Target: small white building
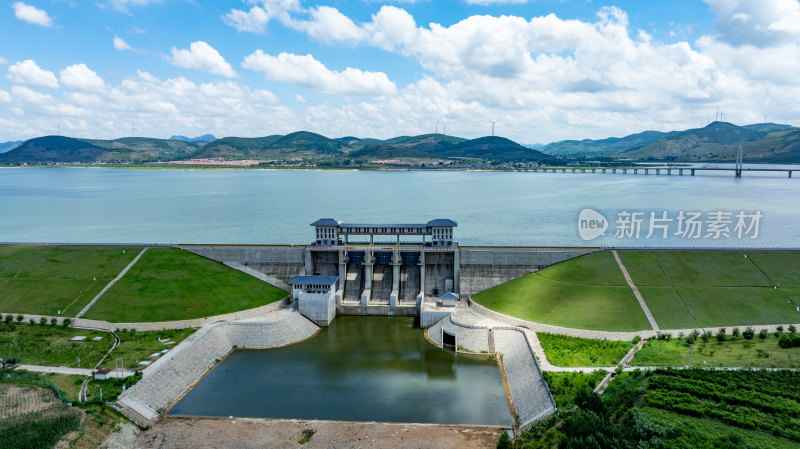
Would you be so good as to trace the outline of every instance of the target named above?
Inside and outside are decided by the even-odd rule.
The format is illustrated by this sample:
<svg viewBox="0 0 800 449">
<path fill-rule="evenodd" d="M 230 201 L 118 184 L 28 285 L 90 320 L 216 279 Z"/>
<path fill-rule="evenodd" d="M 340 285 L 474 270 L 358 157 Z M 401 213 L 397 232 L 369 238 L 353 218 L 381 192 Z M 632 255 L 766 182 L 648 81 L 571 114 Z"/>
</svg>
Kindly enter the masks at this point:
<svg viewBox="0 0 800 449">
<path fill-rule="evenodd" d="M 292 287 L 292 298 L 294 303 L 294 307 L 303 315 L 310 320 L 321 326 L 327 326 L 334 320 L 336 309 L 335 299 L 339 277 L 337 276 L 297 276 L 288 282 Z"/>
<path fill-rule="evenodd" d="M 440 296 L 441 303 L 443 307 L 455 307 L 456 303 L 459 299 L 459 295 L 452 292 L 448 292 Z"/>
<path fill-rule="evenodd" d="M 105 369 L 101 369 L 94 372 L 94 379 L 99 380 L 105 380 L 109 378 L 112 371 L 111 369 L 107 368 Z"/>
</svg>

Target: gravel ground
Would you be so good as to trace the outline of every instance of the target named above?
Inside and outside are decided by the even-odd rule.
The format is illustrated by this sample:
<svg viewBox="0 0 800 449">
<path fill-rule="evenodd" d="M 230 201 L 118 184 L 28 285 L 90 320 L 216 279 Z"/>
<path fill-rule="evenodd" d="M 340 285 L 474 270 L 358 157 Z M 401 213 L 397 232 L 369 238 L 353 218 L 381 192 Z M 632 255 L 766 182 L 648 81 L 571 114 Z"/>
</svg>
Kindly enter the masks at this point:
<svg viewBox="0 0 800 449">
<path fill-rule="evenodd" d="M 243 449 L 258 448 L 307 448 L 311 449 L 348 448 L 374 448 L 389 449 L 412 448 L 463 449 L 495 448 L 502 429 L 492 427 L 381 423 L 376 424 L 349 422 L 283 420 L 186 418 L 164 418 L 152 428 L 139 434 L 133 448 L 239 448 Z M 313 435 L 303 445 L 300 441 L 313 431 Z"/>
</svg>

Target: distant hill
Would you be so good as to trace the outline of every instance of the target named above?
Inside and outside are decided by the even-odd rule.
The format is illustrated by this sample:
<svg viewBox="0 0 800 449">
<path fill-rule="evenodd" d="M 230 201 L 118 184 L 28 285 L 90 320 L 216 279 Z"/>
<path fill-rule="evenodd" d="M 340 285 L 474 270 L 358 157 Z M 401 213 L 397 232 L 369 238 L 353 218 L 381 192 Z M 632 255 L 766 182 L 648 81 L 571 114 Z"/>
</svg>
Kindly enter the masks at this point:
<svg viewBox="0 0 800 449">
<path fill-rule="evenodd" d="M 519 161 L 546 163 L 555 163 L 555 158 L 538 151 L 525 147 L 505 138 L 493 136 L 489 136 L 471 140 L 439 134 L 427 134 L 419 136 L 407 136 L 381 141 L 376 141 L 350 153 L 353 158 L 387 159 L 406 158 L 464 158 L 486 160 L 501 162 Z M 367 139 L 358 142 L 363 144 Z"/>
<path fill-rule="evenodd" d="M 734 161 L 740 144 L 743 149 L 745 161 L 755 162 L 792 163 L 800 163 L 797 145 L 797 133 L 800 129 L 791 126 L 772 123 L 763 123 L 739 126 L 724 122 L 712 122 L 706 127 L 681 131 L 662 132 L 648 131 L 619 138 L 611 138 L 596 140 L 569 140 L 552 143 L 542 149 L 545 153 L 556 156 L 577 158 L 602 157 L 639 161 Z"/>
<path fill-rule="evenodd" d="M 15 161 L 33 163 L 58 162 L 65 161 L 88 162 L 94 161 L 107 151 L 105 148 L 73 138 L 61 136 L 46 136 L 28 140 L 11 150 L 0 155 L 0 162 Z"/>
<path fill-rule="evenodd" d="M 192 138 L 180 135 L 175 135 L 171 136 L 169 140 L 177 140 L 187 142 L 211 142 L 217 139 L 213 134 L 206 134 L 201 136 Z"/>
<path fill-rule="evenodd" d="M 795 128 L 786 128 L 781 125 L 769 124 L 750 125 L 742 127 L 723 122 L 713 122 L 707 126 L 672 134 L 639 148 L 621 152 L 618 156 L 635 160 L 683 161 L 702 160 L 734 160 L 740 144 L 744 150 L 745 159 L 749 161 L 757 160 L 761 162 L 793 161 L 800 163 L 800 159 L 794 160 L 795 149 L 791 137 Z"/>
<path fill-rule="evenodd" d="M 255 138 L 226 137 L 207 144 L 192 156 L 196 158 L 221 157 L 228 159 L 258 159 L 267 160 L 282 159 L 287 157 L 294 158 L 342 154 L 347 147 L 346 143 L 309 132 L 296 132 L 283 136 L 277 135 Z"/>
<path fill-rule="evenodd" d="M 569 140 L 552 143 L 542 150 L 544 152 L 548 154 L 560 156 L 575 155 L 604 155 L 628 151 L 636 149 L 675 133 L 675 132 L 666 133 L 655 131 L 647 131 L 620 138 L 615 137 L 598 140 L 591 140 L 587 139 L 579 141 L 575 140 Z"/>
<path fill-rule="evenodd" d="M 7 141 L 9 142 L 0 143 L 0 153 L 4 153 L 11 150 L 16 147 L 23 142 L 21 141 Z"/>
<path fill-rule="evenodd" d="M 8 152 L 0 154 L 0 163 L 9 164 L 29 163 L 82 162 L 86 163 L 97 162 L 142 162 L 167 160 L 184 158 L 196 151 L 197 144 L 184 142 L 149 138 L 133 137 L 110 140 L 79 139 L 62 136 L 47 136 L 27 140 Z"/>
</svg>

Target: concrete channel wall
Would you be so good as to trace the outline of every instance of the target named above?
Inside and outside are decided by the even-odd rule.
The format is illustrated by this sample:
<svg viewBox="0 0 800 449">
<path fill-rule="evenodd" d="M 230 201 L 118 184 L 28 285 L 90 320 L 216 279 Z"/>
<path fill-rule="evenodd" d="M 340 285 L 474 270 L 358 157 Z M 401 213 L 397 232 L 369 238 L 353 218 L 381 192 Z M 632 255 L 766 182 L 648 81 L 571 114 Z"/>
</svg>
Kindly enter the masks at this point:
<svg viewBox="0 0 800 449">
<path fill-rule="evenodd" d="M 451 315 L 429 328 L 428 337 L 438 345 L 442 345 L 442 330 L 455 335 L 459 350 L 474 352 L 496 352 L 502 354 L 503 366 L 515 412 L 518 418 L 517 428 L 521 430 L 549 416 L 556 411 L 556 405 L 536 359 L 527 337 L 521 330 L 510 327 L 492 327 L 491 332 L 488 327 L 473 325 L 463 322 Z"/>
<path fill-rule="evenodd" d="M 303 340 L 313 335 L 319 328 L 297 312 L 286 310 L 276 312 L 270 321 L 255 321 L 225 322 L 208 325 L 189 337 L 143 371 L 143 379 L 119 397 L 117 404 L 122 412 L 138 424 L 144 426 L 152 425 L 162 413 L 194 385 L 210 369 L 234 348 L 267 348 L 283 346 Z"/>
</svg>

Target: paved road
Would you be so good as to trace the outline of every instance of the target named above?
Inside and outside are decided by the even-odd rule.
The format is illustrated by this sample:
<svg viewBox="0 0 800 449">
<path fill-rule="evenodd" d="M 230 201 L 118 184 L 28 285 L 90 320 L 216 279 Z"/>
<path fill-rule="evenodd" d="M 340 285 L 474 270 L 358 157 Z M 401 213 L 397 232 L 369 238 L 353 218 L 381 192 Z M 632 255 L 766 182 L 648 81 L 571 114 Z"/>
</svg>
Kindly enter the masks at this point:
<svg viewBox="0 0 800 449">
<path fill-rule="evenodd" d="M 58 367 L 49 366 L 31 365 L 19 364 L 16 368 L 28 371 L 44 373 L 56 373 L 74 375 L 91 376 L 93 370 L 86 368 Z"/>
</svg>

